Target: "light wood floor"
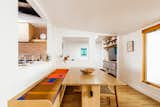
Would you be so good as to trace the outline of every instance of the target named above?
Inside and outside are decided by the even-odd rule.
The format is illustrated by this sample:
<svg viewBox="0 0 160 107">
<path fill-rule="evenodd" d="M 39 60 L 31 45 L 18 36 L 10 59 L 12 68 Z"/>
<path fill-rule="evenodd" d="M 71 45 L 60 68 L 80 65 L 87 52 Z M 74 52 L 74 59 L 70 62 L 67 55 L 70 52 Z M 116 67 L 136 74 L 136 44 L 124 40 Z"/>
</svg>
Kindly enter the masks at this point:
<svg viewBox="0 0 160 107">
<path fill-rule="evenodd" d="M 127 86 L 121 86 L 117 88 L 118 94 L 119 103 L 119 107 L 160 107 L 160 103 L 159 103 L 144 95 Z M 81 93 L 73 92 L 73 87 L 68 87 L 66 91 L 62 102 L 61 107 L 81 107 Z M 116 107 L 115 104 L 115 99 L 113 96 L 111 99 L 111 103 L 109 106 L 107 99 L 101 98 L 101 107 Z"/>
</svg>

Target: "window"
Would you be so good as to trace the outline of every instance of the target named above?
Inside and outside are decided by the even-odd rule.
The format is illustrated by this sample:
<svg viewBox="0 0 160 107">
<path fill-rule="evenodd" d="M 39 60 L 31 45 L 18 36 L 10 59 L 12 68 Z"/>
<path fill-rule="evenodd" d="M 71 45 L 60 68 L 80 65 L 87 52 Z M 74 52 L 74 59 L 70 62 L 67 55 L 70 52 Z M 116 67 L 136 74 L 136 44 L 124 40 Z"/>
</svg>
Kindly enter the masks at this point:
<svg viewBox="0 0 160 107">
<path fill-rule="evenodd" d="M 149 84 L 160 88 L 160 24 L 157 25 L 152 27 L 151 27 L 147 29 L 143 30 L 143 82 L 147 83 Z"/>
</svg>

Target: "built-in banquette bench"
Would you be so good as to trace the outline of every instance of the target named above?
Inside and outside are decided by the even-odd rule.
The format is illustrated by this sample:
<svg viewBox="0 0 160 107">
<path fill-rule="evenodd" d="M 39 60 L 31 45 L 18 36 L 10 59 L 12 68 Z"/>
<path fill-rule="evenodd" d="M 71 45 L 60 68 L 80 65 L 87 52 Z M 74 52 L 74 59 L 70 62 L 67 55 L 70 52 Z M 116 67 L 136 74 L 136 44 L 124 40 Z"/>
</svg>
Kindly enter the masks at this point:
<svg viewBox="0 0 160 107">
<path fill-rule="evenodd" d="M 63 86 L 61 85 L 64 78 L 68 71 L 68 69 L 55 69 L 54 72 L 49 75 L 26 91 L 23 92 L 15 97 L 9 101 L 8 106 L 11 107 L 60 107 L 60 104 L 63 98 L 63 97 L 65 90 L 65 86 Z"/>
</svg>

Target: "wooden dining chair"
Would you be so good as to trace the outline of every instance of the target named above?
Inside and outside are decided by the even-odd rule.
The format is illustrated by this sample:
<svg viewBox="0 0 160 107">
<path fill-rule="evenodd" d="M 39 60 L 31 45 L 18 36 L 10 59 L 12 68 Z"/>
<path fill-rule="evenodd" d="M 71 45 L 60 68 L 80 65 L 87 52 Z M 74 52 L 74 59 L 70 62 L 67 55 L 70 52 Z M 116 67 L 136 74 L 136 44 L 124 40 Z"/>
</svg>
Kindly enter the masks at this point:
<svg viewBox="0 0 160 107">
<path fill-rule="evenodd" d="M 114 85 L 113 87 L 107 86 L 101 86 L 100 91 L 100 97 L 103 98 L 107 98 L 108 100 L 109 105 L 111 102 L 110 97 L 115 97 L 116 103 L 116 107 L 118 107 L 118 102 L 117 95 L 116 88 Z"/>
</svg>

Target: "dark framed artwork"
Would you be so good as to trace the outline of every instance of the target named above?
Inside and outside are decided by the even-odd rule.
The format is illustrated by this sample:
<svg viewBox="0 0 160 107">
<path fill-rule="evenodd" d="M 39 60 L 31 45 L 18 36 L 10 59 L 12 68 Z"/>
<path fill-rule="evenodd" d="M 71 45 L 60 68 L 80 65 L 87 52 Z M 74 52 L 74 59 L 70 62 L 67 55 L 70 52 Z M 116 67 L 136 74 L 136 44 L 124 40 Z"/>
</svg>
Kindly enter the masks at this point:
<svg viewBox="0 0 160 107">
<path fill-rule="evenodd" d="M 128 41 L 127 44 L 127 52 L 134 52 L 134 41 Z"/>
</svg>

